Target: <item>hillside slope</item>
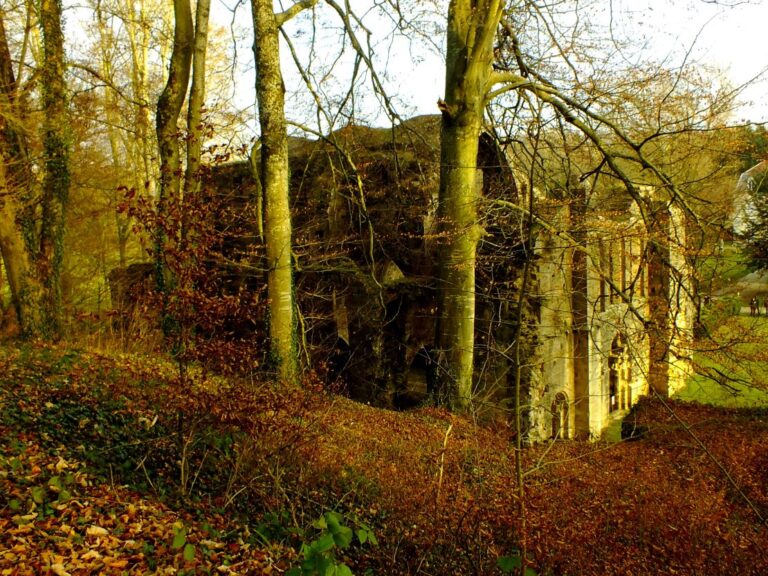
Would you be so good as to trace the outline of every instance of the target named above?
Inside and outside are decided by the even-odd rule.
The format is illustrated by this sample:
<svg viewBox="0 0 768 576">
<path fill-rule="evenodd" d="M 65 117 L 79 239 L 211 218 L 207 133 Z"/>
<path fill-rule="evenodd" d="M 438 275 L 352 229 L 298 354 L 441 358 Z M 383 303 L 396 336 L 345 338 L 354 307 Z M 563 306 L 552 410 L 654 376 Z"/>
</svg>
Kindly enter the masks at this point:
<svg viewBox="0 0 768 576">
<path fill-rule="evenodd" d="M 109 356 L 61 348 L 6 346 L 0 350 L 0 574 L 194 574 L 198 573 L 281 574 L 296 566 L 330 528 L 317 519 L 333 510 L 354 541 L 334 540 L 323 554 L 357 574 L 499 574 L 498 558 L 514 566 L 520 546 L 525 543 L 531 565 L 541 574 L 768 574 L 768 539 L 764 525 L 715 464 L 663 405 L 645 400 L 637 411 L 638 422 L 650 431 L 643 440 L 612 445 L 561 442 L 524 451 L 525 499 L 519 502 L 511 432 L 506 426 L 485 427 L 433 408 L 404 413 L 379 410 L 329 394 L 308 379 L 305 390 L 276 390 L 272 386 L 198 379 L 180 388 L 171 366 L 151 357 Z M 670 405 L 721 462 L 761 516 L 768 516 L 768 426 L 765 413 L 675 404 Z"/>
</svg>

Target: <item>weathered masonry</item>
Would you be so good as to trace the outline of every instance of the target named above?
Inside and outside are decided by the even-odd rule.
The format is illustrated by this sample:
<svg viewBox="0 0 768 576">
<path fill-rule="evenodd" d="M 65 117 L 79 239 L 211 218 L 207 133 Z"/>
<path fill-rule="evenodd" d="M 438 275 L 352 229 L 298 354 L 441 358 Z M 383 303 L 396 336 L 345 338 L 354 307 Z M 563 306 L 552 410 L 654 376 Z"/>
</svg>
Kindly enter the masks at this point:
<svg viewBox="0 0 768 576">
<path fill-rule="evenodd" d="M 655 190 L 645 188 L 644 192 L 654 208 L 654 230 L 649 230 L 629 196 L 618 191 L 594 195 L 588 201 L 584 191 L 564 201 L 551 201 L 546 211 L 561 234 L 539 234 L 536 243 L 539 297 L 541 302 L 538 330 L 538 385 L 531 388 L 531 438 L 536 441 L 546 438 L 589 438 L 597 436 L 616 419 L 621 419 L 642 395 L 655 391 L 665 396 L 674 394 L 683 386 L 689 372 L 687 359 L 692 329 L 693 309 L 687 286 L 687 265 L 684 258 L 685 224 L 681 210 L 654 198 Z"/>
<path fill-rule="evenodd" d="M 650 189 L 643 191 L 652 209 L 645 223 L 626 192 L 575 187 L 570 191 L 535 193 L 533 204 L 538 224 L 529 228 L 525 210 L 511 208 L 529 205 L 528 188 L 515 180 L 511 159 L 489 135 L 482 134 L 480 147 L 481 225 L 484 231 L 477 255 L 475 332 L 476 336 L 474 408 L 509 415 L 518 386 L 529 440 L 596 437 L 652 388 L 663 394 L 673 394 L 687 377 L 686 350 L 692 311 L 686 294 L 685 223 L 681 213 Z M 335 380 L 354 398 L 383 406 L 405 408 L 428 402 L 435 355 L 436 255 L 441 238 L 436 234 L 440 117 L 430 116 L 411 119 L 390 130 L 350 125 L 319 140 L 292 138 L 290 144 L 292 212 L 302 355 L 316 366 L 326 366 L 329 380 Z M 262 285 L 260 260 L 263 249 L 257 224 L 260 213 L 259 191 L 248 162 L 215 168 L 210 191 L 236 208 L 222 221 L 234 231 L 223 245 L 228 290 L 250 290 Z"/>
</svg>

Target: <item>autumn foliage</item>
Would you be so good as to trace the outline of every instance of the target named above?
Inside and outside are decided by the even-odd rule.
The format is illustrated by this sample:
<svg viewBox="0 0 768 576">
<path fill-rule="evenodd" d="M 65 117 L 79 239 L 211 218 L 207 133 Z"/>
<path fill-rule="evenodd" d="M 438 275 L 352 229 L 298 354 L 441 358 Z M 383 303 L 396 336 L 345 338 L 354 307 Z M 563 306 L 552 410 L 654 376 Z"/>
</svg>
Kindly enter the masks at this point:
<svg viewBox="0 0 768 576">
<path fill-rule="evenodd" d="M 186 390 L 180 389 L 175 367 L 150 356 L 110 357 L 64 349 L 31 346 L 0 352 L 0 574 L 105 574 L 193 573 L 281 574 L 298 564 L 301 546 L 317 536 L 317 519 L 332 509 L 351 530 L 371 529 L 379 545 L 352 544 L 336 555 L 357 574 L 496 574 L 498 557 L 513 554 L 524 537 L 533 567 L 541 574 L 722 574 L 763 574 L 768 572 L 768 537 L 757 515 L 768 516 L 768 429 L 763 412 L 730 410 L 644 400 L 633 415 L 647 433 L 641 440 L 616 444 L 563 442 L 525 450 L 525 525 L 518 502 L 510 431 L 503 427 L 486 427 L 436 408 L 400 413 L 360 405 L 325 391 L 310 376 L 302 389 L 283 390 L 253 381 L 220 380 L 192 372 Z M 671 411 L 675 412 L 725 468 L 757 510 L 753 510 Z"/>
</svg>

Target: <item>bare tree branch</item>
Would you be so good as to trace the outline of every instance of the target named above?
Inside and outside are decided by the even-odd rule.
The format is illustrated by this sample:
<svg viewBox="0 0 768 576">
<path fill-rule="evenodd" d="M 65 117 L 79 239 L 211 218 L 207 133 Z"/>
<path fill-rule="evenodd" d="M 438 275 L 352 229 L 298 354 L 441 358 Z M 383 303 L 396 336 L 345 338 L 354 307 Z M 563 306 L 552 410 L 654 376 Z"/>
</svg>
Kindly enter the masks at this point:
<svg viewBox="0 0 768 576">
<path fill-rule="evenodd" d="M 276 22 L 278 27 L 282 26 L 288 21 L 303 11 L 316 5 L 318 0 L 300 0 L 284 11 L 280 13 L 276 13 L 275 16 Z"/>
</svg>

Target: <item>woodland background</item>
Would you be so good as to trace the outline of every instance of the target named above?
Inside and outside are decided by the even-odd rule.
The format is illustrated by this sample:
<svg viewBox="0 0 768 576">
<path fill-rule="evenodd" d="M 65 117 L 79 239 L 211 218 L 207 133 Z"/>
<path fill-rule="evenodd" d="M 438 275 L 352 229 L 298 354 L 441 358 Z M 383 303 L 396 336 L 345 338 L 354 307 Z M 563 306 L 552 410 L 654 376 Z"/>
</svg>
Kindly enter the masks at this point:
<svg viewBox="0 0 768 576">
<path fill-rule="evenodd" d="M 8 574 L 56 573 L 547 574 L 765 573 L 766 569 L 765 330 L 760 318 L 741 316 L 741 298 L 765 290 L 759 279 L 741 291 L 739 282 L 766 266 L 762 178 L 740 195 L 734 193 L 741 173 L 764 160 L 768 142 L 764 127 L 739 118 L 741 86 L 732 86 L 723 72 L 691 59 L 641 58 L 633 39 L 600 25 L 601 3 L 466 1 L 372 2 L 363 9 L 333 0 L 305 0 L 286 6 L 251 0 L 255 72 L 254 107 L 241 112 L 233 82 L 237 30 L 208 26 L 208 1 L 92 0 L 76 10 L 85 38 L 68 36 L 67 2 L 6 2 L 0 10 L 0 245 L 4 342 L 0 351 L 0 570 Z M 552 443 L 526 448 L 519 427 L 520 403 L 507 412 L 485 411 L 473 399 L 473 373 L 484 348 L 472 325 L 476 286 L 482 285 L 484 231 L 517 229 L 522 251 L 535 225 L 553 228 L 535 204 L 541 194 L 556 197 L 578 185 L 600 194 L 618 187 L 644 209 L 640 187 L 655 186 L 687 214 L 697 319 L 693 377 L 681 400 L 644 399 L 630 417 L 647 434 L 638 442 Z M 291 204 L 289 148 L 310 139 L 338 146 L 329 136 L 372 119 L 389 128 L 404 125 L 408 110 L 382 79 L 382 44 L 370 44 L 369 19 L 389 21 L 395 34 L 431 42 L 444 57 L 447 83 L 436 108 L 440 132 L 434 266 L 434 311 L 439 359 L 429 401 L 413 412 L 390 411 L 351 401 L 333 374 L 333 347 L 305 345 L 307 312 L 296 305 L 295 271 L 303 266 L 339 266 L 347 252 L 310 259 L 313 238 L 300 224 L 314 221 Z M 348 250 L 359 253 L 374 284 L 381 284 L 376 229 L 366 215 L 365 167 L 341 146 L 350 201 L 361 216 Z M 516 185 L 508 196 L 479 197 L 477 175 L 480 133 L 504 152 Z M 251 167 L 260 188 L 246 206 L 215 196 L 234 160 Z M 136 264 L 144 264 L 143 294 L 128 306 L 115 306 L 115 279 Z M 730 220 L 747 204 L 748 229 L 734 236 Z M 286 74 L 298 74 L 301 91 L 285 96 Z M 259 138 L 242 137 L 248 125 Z"/>
</svg>

